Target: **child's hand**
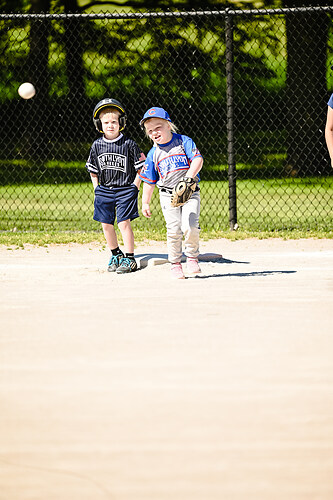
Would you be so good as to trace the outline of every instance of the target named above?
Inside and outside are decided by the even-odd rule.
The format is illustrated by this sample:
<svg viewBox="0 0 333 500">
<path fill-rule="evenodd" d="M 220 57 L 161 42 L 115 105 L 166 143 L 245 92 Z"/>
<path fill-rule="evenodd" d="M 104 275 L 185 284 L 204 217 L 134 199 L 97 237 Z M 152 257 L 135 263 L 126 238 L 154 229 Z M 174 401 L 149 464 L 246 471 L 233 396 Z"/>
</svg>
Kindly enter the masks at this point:
<svg viewBox="0 0 333 500">
<path fill-rule="evenodd" d="M 149 203 L 143 203 L 142 206 L 142 213 L 145 217 L 149 218 L 151 217 L 151 213 Z"/>
</svg>

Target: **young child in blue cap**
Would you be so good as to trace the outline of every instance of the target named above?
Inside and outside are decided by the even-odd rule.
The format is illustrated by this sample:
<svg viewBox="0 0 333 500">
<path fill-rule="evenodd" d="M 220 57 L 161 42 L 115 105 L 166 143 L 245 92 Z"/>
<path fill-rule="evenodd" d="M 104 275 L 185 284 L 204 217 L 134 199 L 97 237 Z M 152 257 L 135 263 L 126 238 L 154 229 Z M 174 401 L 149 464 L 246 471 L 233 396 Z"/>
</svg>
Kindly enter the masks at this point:
<svg viewBox="0 0 333 500">
<path fill-rule="evenodd" d="M 153 142 L 153 146 L 148 154 L 144 165 L 139 175 L 143 182 L 142 213 L 147 218 L 151 218 L 150 202 L 155 185 L 158 186 L 161 206 L 167 229 L 167 236 L 168 258 L 171 264 L 171 272 L 173 277 L 177 279 L 184 279 L 185 277 L 181 261 L 182 257 L 182 242 L 184 237 L 184 251 L 186 258 L 186 269 L 188 275 L 195 275 L 201 272 L 198 262 L 199 250 L 199 238 L 200 192 L 198 184 L 200 180 L 199 173 L 203 164 L 203 158 L 191 137 L 179 134 L 168 113 L 163 108 L 153 107 L 147 110 L 140 122 L 140 126 L 145 130 L 146 134 Z M 182 207 L 171 207 L 171 196 L 172 188 L 184 177 L 194 179 L 197 183 L 196 189 L 192 196 Z"/>
<path fill-rule="evenodd" d="M 327 118 L 326 122 L 325 133 L 326 142 L 331 161 L 332 169 L 333 167 L 333 94 L 332 94 L 328 102 Z"/>
</svg>

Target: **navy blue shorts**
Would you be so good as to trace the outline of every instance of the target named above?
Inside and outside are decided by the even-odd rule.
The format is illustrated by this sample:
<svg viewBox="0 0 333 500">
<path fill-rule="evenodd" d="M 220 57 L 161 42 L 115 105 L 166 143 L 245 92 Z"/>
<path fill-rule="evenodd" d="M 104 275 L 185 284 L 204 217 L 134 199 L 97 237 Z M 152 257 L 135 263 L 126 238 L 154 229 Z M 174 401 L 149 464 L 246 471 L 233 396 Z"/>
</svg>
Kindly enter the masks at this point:
<svg viewBox="0 0 333 500">
<path fill-rule="evenodd" d="M 132 220 L 139 217 L 138 206 L 138 196 L 139 190 L 133 183 L 129 186 L 123 187 L 109 188 L 101 186 L 97 186 L 95 190 L 94 211 L 93 219 L 102 223 L 110 224 L 114 225 L 116 217 L 118 223 L 129 219 Z"/>
</svg>

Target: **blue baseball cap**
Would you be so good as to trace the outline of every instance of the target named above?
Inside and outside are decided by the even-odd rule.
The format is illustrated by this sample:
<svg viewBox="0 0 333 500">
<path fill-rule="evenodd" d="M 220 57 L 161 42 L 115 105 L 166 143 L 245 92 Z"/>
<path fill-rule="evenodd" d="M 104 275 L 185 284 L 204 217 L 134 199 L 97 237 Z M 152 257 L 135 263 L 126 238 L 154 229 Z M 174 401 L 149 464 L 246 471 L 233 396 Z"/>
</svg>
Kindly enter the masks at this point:
<svg viewBox="0 0 333 500">
<path fill-rule="evenodd" d="M 147 119 L 154 118 L 160 118 L 166 120 L 170 122 L 172 121 L 169 115 L 163 108 L 157 107 L 152 107 L 145 113 L 141 121 L 140 122 L 140 126 L 143 127 L 144 123 Z"/>
</svg>

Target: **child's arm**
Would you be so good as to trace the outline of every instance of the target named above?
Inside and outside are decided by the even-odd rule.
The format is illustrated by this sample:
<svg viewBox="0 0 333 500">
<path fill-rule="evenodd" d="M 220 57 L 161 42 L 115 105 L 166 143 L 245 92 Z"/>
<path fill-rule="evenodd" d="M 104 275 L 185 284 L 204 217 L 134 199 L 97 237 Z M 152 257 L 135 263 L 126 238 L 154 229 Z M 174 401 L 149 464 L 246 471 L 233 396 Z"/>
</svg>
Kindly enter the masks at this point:
<svg viewBox="0 0 333 500">
<path fill-rule="evenodd" d="M 192 160 L 192 161 L 189 169 L 186 174 L 186 177 L 196 178 L 195 177 L 199 172 L 201 169 L 203 165 L 203 158 L 201 157 L 197 157 Z"/>
<path fill-rule="evenodd" d="M 133 183 L 134 183 L 138 190 L 140 189 L 141 182 L 142 182 L 140 178 L 138 173 L 137 172 L 135 179 Z"/>
<path fill-rule="evenodd" d="M 98 185 L 98 176 L 96 174 L 90 173 L 90 175 L 94 190 Z"/>
<path fill-rule="evenodd" d="M 325 130 L 325 137 L 328 150 L 331 160 L 331 164 L 333 169 L 333 108 L 329 107 L 328 105 L 327 118 Z"/>
<path fill-rule="evenodd" d="M 143 185 L 142 206 L 142 213 L 145 217 L 149 218 L 151 217 L 150 204 L 149 206 L 152 196 L 155 185 L 153 184 L 149 184 L 145 181 Z"/>
</svg>

